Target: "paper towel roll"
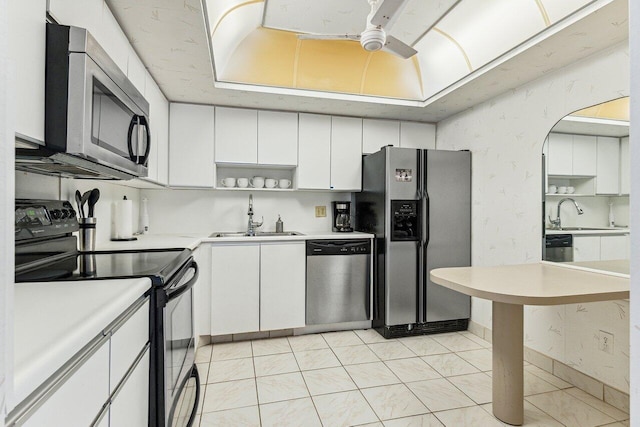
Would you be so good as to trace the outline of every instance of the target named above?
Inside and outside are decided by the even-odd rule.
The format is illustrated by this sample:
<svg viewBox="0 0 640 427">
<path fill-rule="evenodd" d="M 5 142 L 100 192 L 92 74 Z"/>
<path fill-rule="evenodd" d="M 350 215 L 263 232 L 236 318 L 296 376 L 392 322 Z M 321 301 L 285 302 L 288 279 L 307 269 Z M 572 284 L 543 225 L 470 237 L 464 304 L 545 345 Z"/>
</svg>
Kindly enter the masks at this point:
<svg viewBox="0 0 640 427">
<path fill-rule="evenodd" d="M 128 240 L 132 238 L 133 234 L 133 205 L 131 200 L 127 200 L 126 197 L 122 200 L 112 204 L 112 225 L 111 229 L 112 231 L 111 240 Z"/>
</svg>

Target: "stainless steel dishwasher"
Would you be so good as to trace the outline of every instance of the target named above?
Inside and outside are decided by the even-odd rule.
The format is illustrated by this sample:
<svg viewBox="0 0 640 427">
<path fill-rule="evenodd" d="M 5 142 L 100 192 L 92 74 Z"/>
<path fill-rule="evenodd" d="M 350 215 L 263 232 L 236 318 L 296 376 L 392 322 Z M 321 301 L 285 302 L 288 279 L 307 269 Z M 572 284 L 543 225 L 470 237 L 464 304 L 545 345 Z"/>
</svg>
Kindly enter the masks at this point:
<svg viewBox="0 0 640 427">
<path fill-rule="evenodd" d="M 356 321 L 365 321 L 370 319 L 371 294 L 370 288 L 371 264 L 371 240 L 313 240 L 307 241 L 306 248 L 307 259 L 306 272 L 306 325 L 325 324 Z"/>
</svg>

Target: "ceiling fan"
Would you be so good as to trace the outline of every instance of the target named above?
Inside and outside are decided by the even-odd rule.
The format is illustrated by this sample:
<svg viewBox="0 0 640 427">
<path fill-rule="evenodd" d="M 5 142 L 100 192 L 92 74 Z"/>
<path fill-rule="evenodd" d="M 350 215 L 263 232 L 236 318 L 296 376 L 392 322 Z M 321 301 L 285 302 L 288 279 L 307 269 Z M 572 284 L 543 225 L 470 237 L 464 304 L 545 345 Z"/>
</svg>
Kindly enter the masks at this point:
<svg viewBox="0 0 640 427">
<path fill-rule="evenodd" d="M 412 57 L 417 51 L 400 40 L 386 33 L 385 29 L 390 27 L 399 13 L 408 0 L 367 0 L 371 7 L 371 11 L 367 18 L 367 24 L 365 30 L 359 34 L 339 34 L 335 35 L 313 34 L 299 34 L 298 38 L 304 40 L 350 40 L 359 41 L 362 47 L 368 51 L 374 51 L 383 50 L 394 54 L 405 59 Z"/>
</svg>

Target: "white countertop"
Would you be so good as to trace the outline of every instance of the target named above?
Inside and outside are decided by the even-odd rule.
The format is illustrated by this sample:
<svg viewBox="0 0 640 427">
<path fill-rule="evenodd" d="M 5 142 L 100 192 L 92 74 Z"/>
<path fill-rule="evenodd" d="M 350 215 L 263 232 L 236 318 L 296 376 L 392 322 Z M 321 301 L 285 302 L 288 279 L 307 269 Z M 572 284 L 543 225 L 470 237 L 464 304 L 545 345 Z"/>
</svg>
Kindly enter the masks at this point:
<svg viewBox="0 0 640 427">
<path fill-rule="evenodd" d="M 376 237 L 372 234 L 357 232 L 340 233 L 338 232 L 311 232 L 299 231 L 303 235 L 291 236 L 260 236 L 248 237 L 244 236 L 219 238 L 209 237 L 214 231 L 202 235 L 186 233 L 176 234 L 149 234 L 136 236 L 137 241 L 115 242 L 110 241 L 97 244 L 96 250 L 100 251 L 123 250 L 158 249 L 181 248 L 187 248 L 193 250 L 203 243 L 255 242 L 270 241 L 302 241 L 320 239 L 370 239 Z M 214 232 L 226 232 L 223 230 L 218 230 Z"/>
<path fill-rule="evenodd" d="M 614 227 L 612 228 L 604 228 L 596 230 L 560 230 L 546 229 L 545 232 L 548 235 L 570 234 L 575 235 L 621 235 L 630 233 L 630 228 L 622 228 Z"/>
<path fill-rule="evenodd" d="M 14 325 L 14 403 L 19 403 L 69 360 L 74 354 L 84 347 L 151 287 L 151 281 L 147 277 L 138 279 L 21 283 L 15 284 Z"/>
<path fill-rule="evenodd" d="M 629 279 L 600 272 L 586 271 L 582 269 L 568 268 L 550 263 L 541 263 L 487 267 L 465 267 L 433 269 L 430 273 L 432 280 L 436 283 L 465 294 L 502 303 L 528 305 L 553 305 L 623 299 L 629 298 Z"/>
</svg>

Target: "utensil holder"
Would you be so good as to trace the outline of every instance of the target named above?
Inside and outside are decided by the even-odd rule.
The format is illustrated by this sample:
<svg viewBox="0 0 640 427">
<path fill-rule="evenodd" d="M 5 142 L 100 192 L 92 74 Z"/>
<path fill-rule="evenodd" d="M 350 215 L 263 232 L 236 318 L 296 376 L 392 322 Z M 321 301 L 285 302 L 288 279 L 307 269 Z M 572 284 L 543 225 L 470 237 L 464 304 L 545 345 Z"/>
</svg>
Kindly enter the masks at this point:
<svg viewBox="0 0 640 427">
<path fill-rule="evenodd" d="M 88 252 L 95 251 L 96 231 L 96 225 L 97 219 L 94 217 L 87 218 L 79 218 L 79 252 Z"/>
</svg>

